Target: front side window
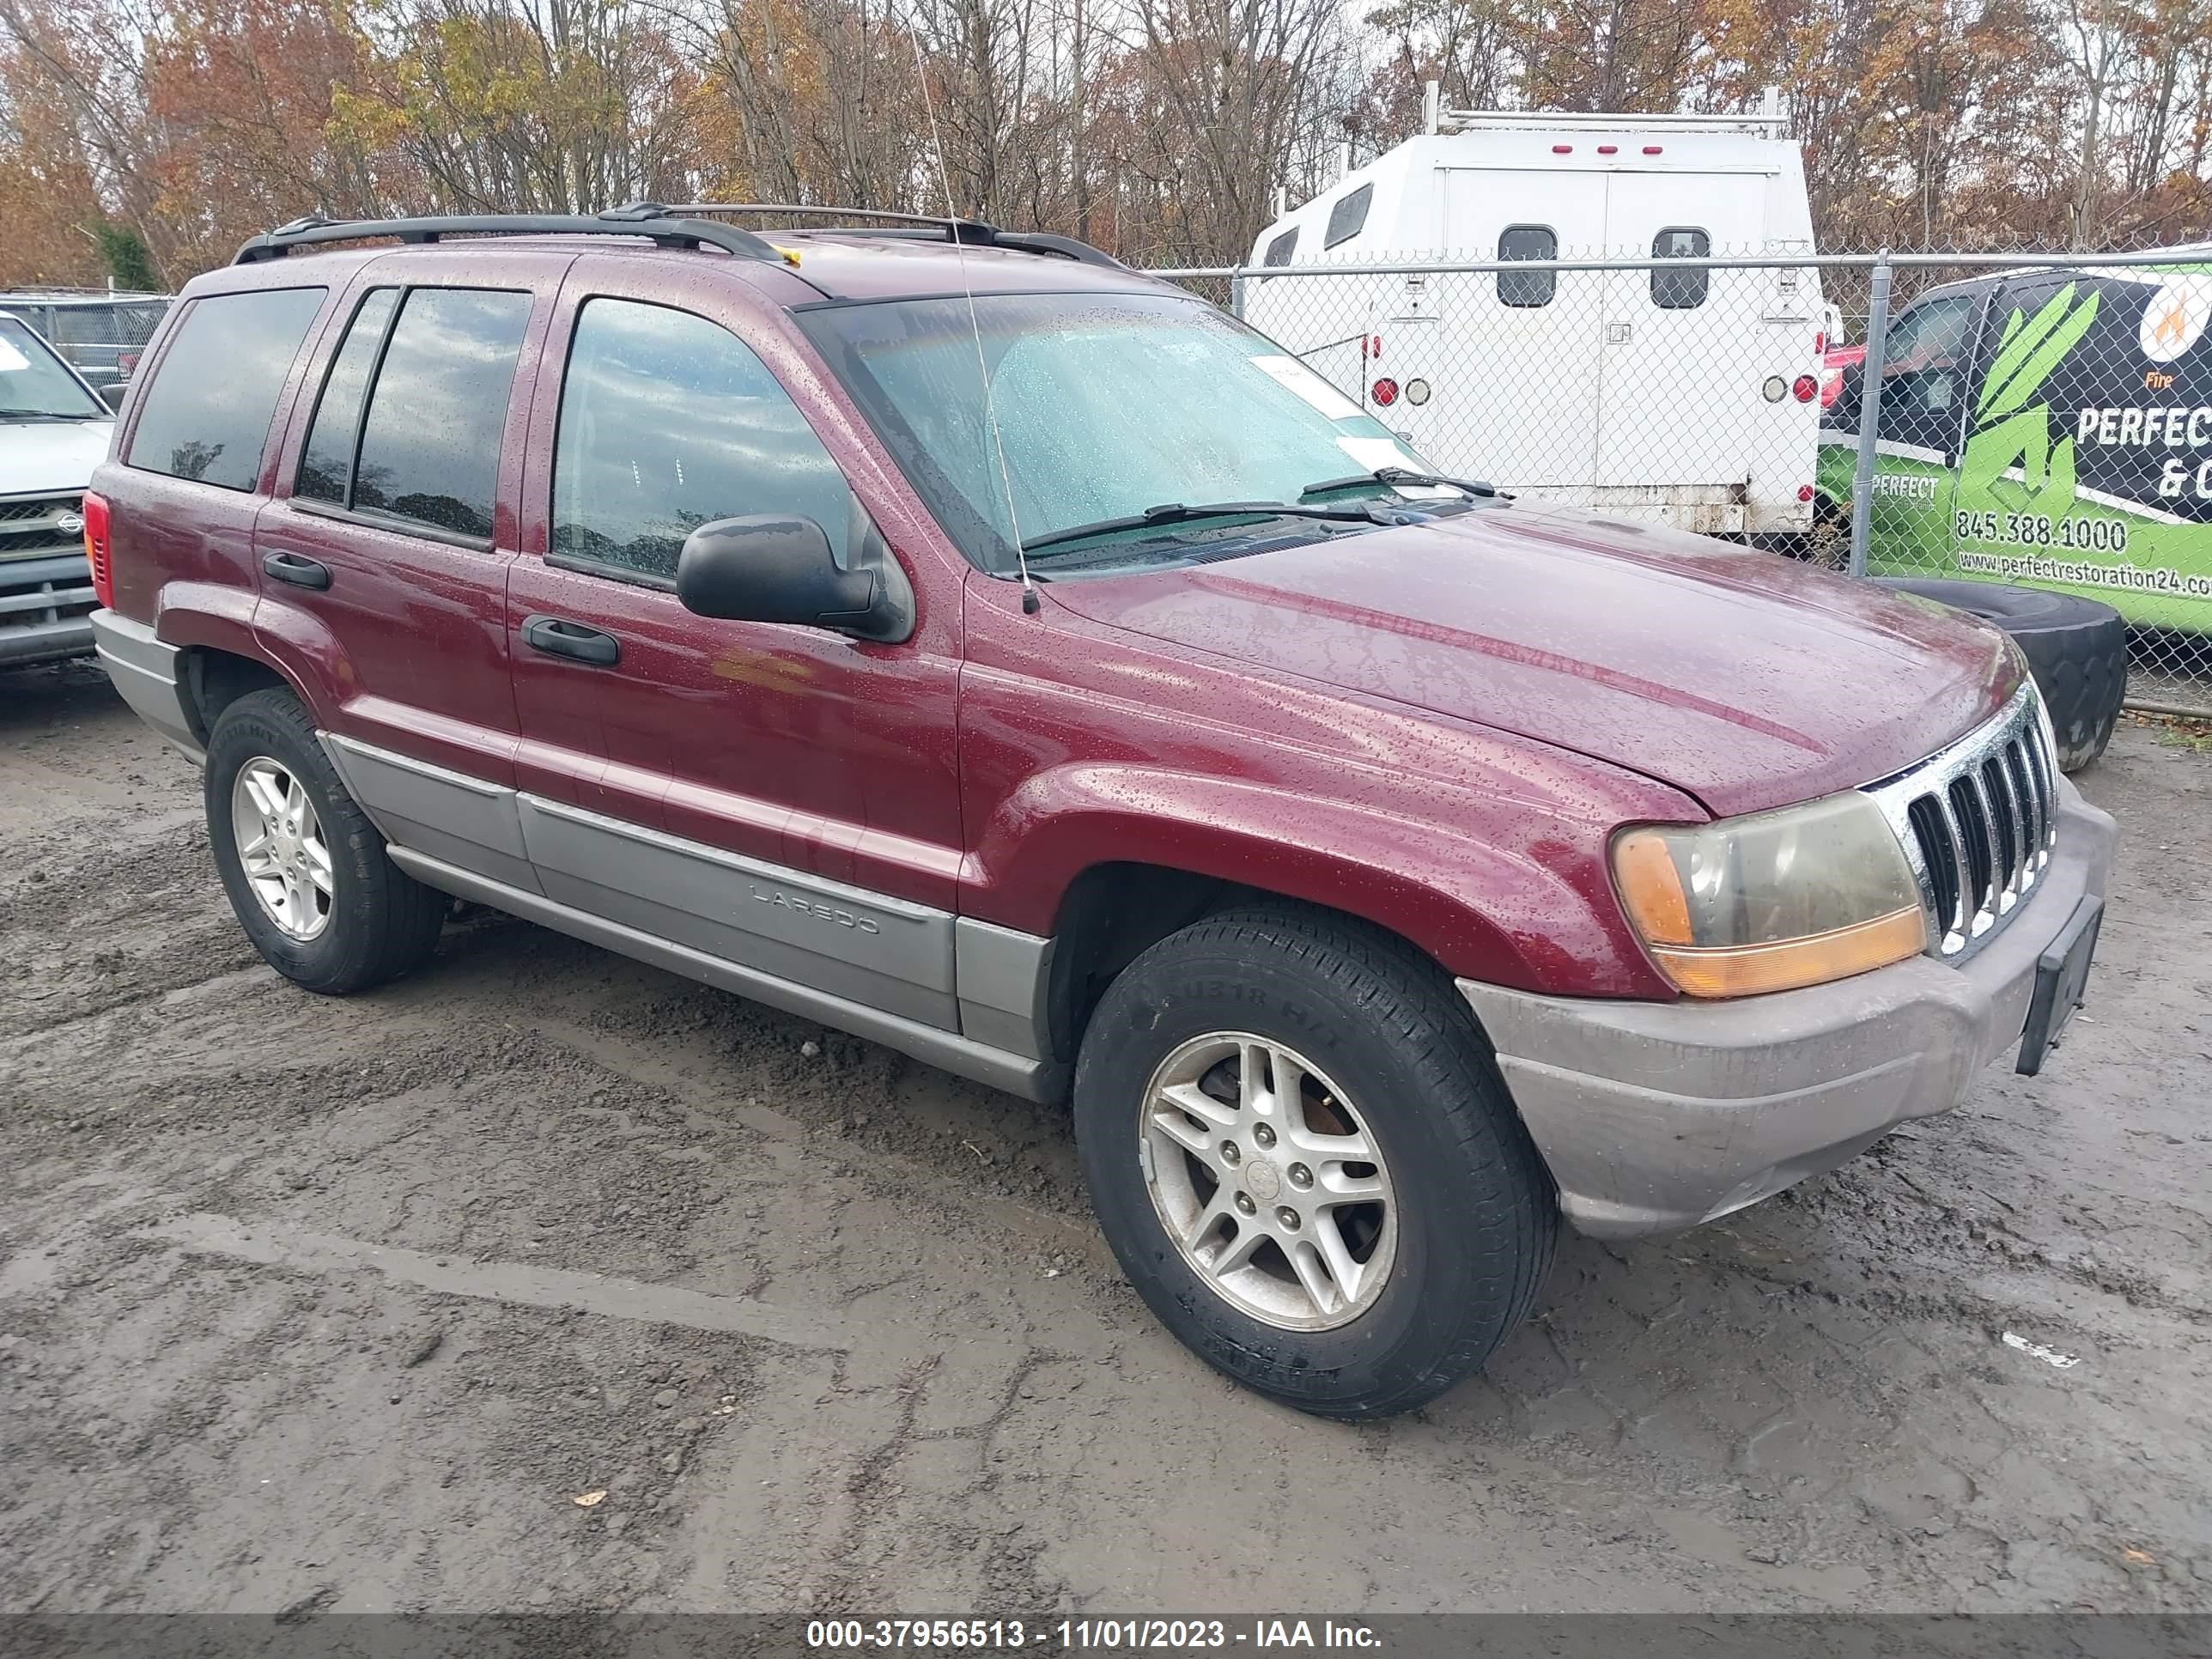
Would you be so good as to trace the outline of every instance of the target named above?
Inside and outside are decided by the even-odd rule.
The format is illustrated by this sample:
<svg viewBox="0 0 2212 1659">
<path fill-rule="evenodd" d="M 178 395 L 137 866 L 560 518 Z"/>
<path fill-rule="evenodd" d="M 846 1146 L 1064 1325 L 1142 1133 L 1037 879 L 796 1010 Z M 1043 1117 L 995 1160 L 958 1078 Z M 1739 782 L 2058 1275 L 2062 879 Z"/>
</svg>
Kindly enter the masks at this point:
<svg viewBox="0 0 2212 1659">
<path fill-rule="evenodd" d="M 551 550 L 558 562 L 580 561 L 654 582 L 672 581 L 682 545 L 693 530 L 712 520 L 754 514 L 789 513 L 819 523 L 842 562 L 848 543 L 853 498 L 844 476 L 787 392 L 754 352 L 726 329 L 700 316 L 660 306 L 613 298 L 593 298 L 580 311 L 562 395 L 554 467 Z"/>
<path fill-rule="evenodd" d="M 488 538 L 492 532 L 494 497 L 512 380 L 533 302 L 527 292 L 421 287 L 406 293 L 376 368 L 353 471 L 351 509 L 402 519 L 470 538 Z"/>
<path fill-rule="evenodd" d="M 1542 307 L 1551 303 L 1556 289 L 1557 272 L 1550 270 L 1522 272 L 1498 271 L 1496 279 L 1498 298 L 1502 304 L 1522 308 Z M 1523 225 L 1509 227 L 1501 234 L 1497 258 L 1501 261 L 1552 260 L 1558 257 L 1558 239 L 1549 227 Z"/>
<path fill-rule="evenodd" d="M 0 423 L 86 421 L 112 418 L 107 406 L 89 393 L 35 332 L 14 316 L 0 315 Z"/>
<path fill-rule="evenodd" d="M 1651 302 L 1659 308 L 1692 309 L 1701 307 L 1706 300 L 1711 272 L 1707 266 L 1669 270 L 1655 263 L 1659 260 L 1705 258 L 1711 252 L 1710 235 L 1704 228 L 1671 228 L 1661 230 L 1654 239 L 1652 253 L 1655 264 L 1649 276 Z"/>
<path fill-rule="evenodd" d="M 1172 502 L 1194 505 L 1236 501 L 1295 503 L 1313 487 L 1392 465 L 1422 471 L 1425 464 L 1388 430 L 1295 356 L 1198 300 L 1127 294 L 977 295 L 973 329 L 965 300 L 929 300 L 819 307 L 799 318 L 942 526 L 981 568 L 1010 571 L 1015 539 L 1028 541 Z M 978 331 L 999 430 L 994 439 L 979 380 Z"/>
<path fill-rule="evenodd" d="M 315 287 L 251 291 L 204 296 L 191 301 L 150 386 L 144 390 L 127 460 L 134 467 L 243 491 L 255 484 L 275 406 L 308 328 L 321 308 L 327 289 Z"/>
<path fill-rule="evenodd" d="M 1331 209 L 1325 230 L 1324 248 L 1333 248 L 1358 234 L 1366 221 L 1373 194 L 1373 184 L 1363 185 L 1339 199 Z"/>
</svg>

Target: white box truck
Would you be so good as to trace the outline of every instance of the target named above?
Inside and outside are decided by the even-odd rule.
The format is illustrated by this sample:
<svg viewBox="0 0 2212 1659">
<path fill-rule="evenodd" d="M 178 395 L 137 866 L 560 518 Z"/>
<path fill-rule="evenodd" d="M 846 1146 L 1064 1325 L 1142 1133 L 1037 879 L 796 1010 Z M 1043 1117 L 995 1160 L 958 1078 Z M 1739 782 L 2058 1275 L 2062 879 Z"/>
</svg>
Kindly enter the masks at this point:
<svg viewBox="0 0 2212 1659">
<path fill-rule="evenodd" d="M 1729 255 L 1784 259 L 1814 248 L 1801 154 L 1775 113 L 1746 117 L 1443 111 L 1431 87 L 1426 129 L 1267 227 L 1255 242 L 1239 297 L 1244 319 L 1312 365 L 1447 473 L 1486 478 L 1513 490 L 1692 531 L 1788 538 L 1812 528 L 1818 441 L 1820 344 L 1827 314 L 1815 268 L 1776 263 L 1744 269 L 1665 268 L 1660 260 Z M 1634 270 L 1333 274 L 1334 265 L 1579 258 L 1652 261 Z"/>
</svg>

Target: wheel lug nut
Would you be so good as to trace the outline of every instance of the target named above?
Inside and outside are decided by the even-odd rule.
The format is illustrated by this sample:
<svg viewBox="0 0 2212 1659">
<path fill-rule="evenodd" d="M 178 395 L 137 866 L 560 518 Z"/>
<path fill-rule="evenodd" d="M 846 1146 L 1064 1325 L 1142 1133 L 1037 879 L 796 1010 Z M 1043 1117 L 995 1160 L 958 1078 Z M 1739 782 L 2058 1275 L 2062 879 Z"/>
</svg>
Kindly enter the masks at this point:
<svg viewBox="0 0 2212 1659">
<path fill-rule="evenodd" d="M 1281 1206 L 1276 1212 L 1276 1218 L 1286 1231 L 1297 1231 L 1301 1224 L 1300 1218 L 1296 1211 L 1288 1206 Z"/>
<path fill-rule="evenodd" d="M 1255 1127 L 1254 1139 L 1262 1148 L 1273 1147 L 1276 1140 L 1275 1132 L 1267 1125 L 1263 1123 Z"/>
<path fill-rule="evenodd" d="M 1249 1194 L 1239 1190 L 1234 1196 L 1234 1205 L 1241 1213 L 1249 1216 L 1255 1214 L 1256 1210 L 1256 1205 Z"/>
<path fill-rule="evenodd" d="M 1286 1172 L 1291 1184 L 1302 1189 L 1311 1188 L 1314 1178 L 1310 1169 L 1302 1164 L 1293 1164 Z"/>
<path fill-rule="evenodd" d="M 1241 1152 L 1234 1141 L 1224 1141 L 1220 1147 L 1220 1154 L 1224 1163 L 1233 1166 L 1241 1160 Z"/>
</svg>

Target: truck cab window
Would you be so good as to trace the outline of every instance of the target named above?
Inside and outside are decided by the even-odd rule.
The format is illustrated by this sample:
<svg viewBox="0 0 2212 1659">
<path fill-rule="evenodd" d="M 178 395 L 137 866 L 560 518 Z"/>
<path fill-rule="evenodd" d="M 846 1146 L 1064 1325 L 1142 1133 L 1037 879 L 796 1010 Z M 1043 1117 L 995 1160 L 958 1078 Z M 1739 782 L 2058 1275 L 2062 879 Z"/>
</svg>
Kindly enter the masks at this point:
<svg viewBox="0 0 2212 1659">
<path fill-rule="evenodd" d="M 1711 272 L 1705 266 L 1668 270 L 1655 264 L 1649 276 L 1651 302 L 1661 309 L 1693 309 L 1701 307 L 1706 300 Z M 1662 229 L 1654 239 L 1652 248 L 1653 259 L 1703 259 L 1711 254 L 1710 234 L 1698 228 L 1668 228 Z"/>
<path fill-rule="evenodd" d="M 1555 293 L 1557 275 L 1553 270 L 1497 273 L 1497 294 L 1500 303 L 1526 309 L 1550 305 Z M 1505 228 L 1499 238 L 1498 257 L 1500 261 L 1549 260 L 1558 258 L 1557 234 L 1547 226 L 1516 225 Z"/>
<path fill-rule="evenodd" d="M 1358 234 L 1364 225 L 1373 195 L 1373 184 L 1363 185 L 1338 199 L 1331 209 L 1325 231 L 1324 248 L 1333 248 Z"/>
<path fill-rule="evenodd" d="M 1884 354 L 1877 434 L 1882 439 L 1947 453 L 1955 447 L 1960 428 L 1968 343 L 1978 296 L 1972 293 L 1936 296 L 1921 301 L 1899 317 L 1890 331 Z"/>
<path fill-rule="evenodd" d="M 1272 240 L 1267 248 L 1263 262 L 1265 265 L 1272 267 L 1286 265 L 1290 264 L 1296 247 L 1298 234 L 1297 228 L 1293 228 Z"/>
</svg>

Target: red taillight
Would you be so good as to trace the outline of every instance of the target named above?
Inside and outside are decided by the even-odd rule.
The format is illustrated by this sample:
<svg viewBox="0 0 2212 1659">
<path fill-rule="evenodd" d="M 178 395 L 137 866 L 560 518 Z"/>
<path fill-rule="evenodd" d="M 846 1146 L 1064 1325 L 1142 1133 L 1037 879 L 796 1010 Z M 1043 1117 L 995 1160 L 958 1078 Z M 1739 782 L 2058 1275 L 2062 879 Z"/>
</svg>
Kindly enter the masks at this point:
<svg viewBox="0 0 2212 1659">
<path fill-rule="evenodd" d="M 86 553 L 91 571 L 95 596 L 100 607 L 112 609 L 114 604 L 112 574 L 110 554 L 110 528 L 111 518 L 109 504 L 100 495 L 88 491 L 82 499 L 81 507 Z"/>
<path fill-rule="evenodd" d="M 1663 147 L 1656 144 L 1649 144 L 1642 147 L 1642 154 L 1648 155 L 1656 155 L 1662 153 Z"/>
<path fill-rule="evenodd" d="M 1397 383 L 1393 378 L 1382 377 L 1375 380 L 1371 389 L 1373 400 L 1378 406 L 1388 406 L 1395 403 L 1398 396 L 1399 389 Z"/>
<path fill-rule="evenodd" d="M 1801 403 L 1810 403 L 1819 393 L 1819 384 L 1814 376 L 1808 374 L 1798 376 L 1793 383 L 1792 391 L 1794 398 Z"/>
<path fill-rule="evenodd" d="M 1572 154 L 1573 145 L 1559 143 L 1552 146 L 1552 153 L 1559 155 Z"/>
<path fill-rule="evenodd" d="M 1810 503 L 1814 498 L 1814 488 L 1810 483 L 1800 486 L 1797 495 L 1798 501 L 1802 503 Z"/>
</svg>

